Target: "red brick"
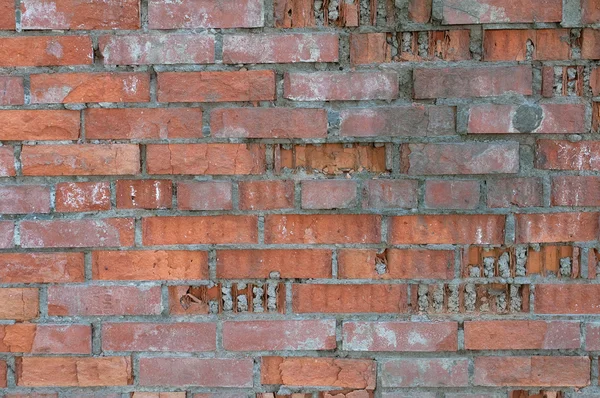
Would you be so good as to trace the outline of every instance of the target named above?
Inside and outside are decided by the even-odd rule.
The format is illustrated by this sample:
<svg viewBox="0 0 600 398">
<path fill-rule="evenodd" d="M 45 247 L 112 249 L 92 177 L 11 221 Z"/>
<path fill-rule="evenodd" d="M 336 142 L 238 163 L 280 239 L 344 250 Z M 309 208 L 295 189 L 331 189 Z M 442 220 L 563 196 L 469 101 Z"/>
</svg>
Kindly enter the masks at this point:
<svg viewBox="0 0 600 398">
<path fill-rule="evenodd" d="M 351 109 L 345 109 L 340 112 L 341 123 L 340 128 L 340 135 L 344 136 L 365 137 L 392 136 L 397 137 L 422 136 L 440 136 L 455 135 L 455 108 L 450 106 L 433 106 L 417 104 L 406 106 L 382 107 Z"/>
<path fill-rule="evenodd" d="M 532 66 L 495 66 L 493 67 L 481 67 L 467 68 L 463 67 L 443 68 L 418 68 L 413 71 L 414 85 L 414 99 L 465 97 L 491 97 L 511 93 L 526 95 L 532 95 Z"/>
<path fill-rule="evenodd" d="M 600 3 L 596 0 L 581 0 L 582 14 L 582 22 L 585 24 L 591 24 L 600 22 Z"/>
<path fill-rule="evenodd" d="M 240 138 L 326 138 L 328 126 L 326 109 L 294 108 L 220 108 L 212 111 L 210 124 L 211 128 L 211 135 L 215 137 Z"/>
<path fill-rule="evenodd" d="M 519 169 L 519 144 L 515 142 L 463 142 L 459 143 L 403 144 L 401 151 L 403 172 L 412 175 L 492 174 L 503 173 L 517 173 Z"/>
<path fill-rule="evenodd" d="M 223 36 L 223 63 L 228 64 L 245 64 L 284 63 L 309 62 L 338 62 L 338 35 L 329 33 L 307 34 L 261 34 L 227 35 Z"/>
<path fill-rule="evenodd" d="M 38 289 L 34 288 L 0 288 L 0 302 L 2 302 L 2 306 L 0 306 L 0 319 L 9 319 L 19 321 L 24 321 L 33 319 L 38 317 L 39 307 L 39 302 Z"/>
<path fill-rule="evenodd" d="M 86 138 L 106 140 L 113 139 L 130 139 L 134 140 L 155 139 L 190 138 L 202 138 L 202 110 L 198 108 L 125 108 L 113 109 L 91 108 L 84 110 Z"/>
<path fill-rule="evenodd" d="M 100 36 L 98 40 L 99 48 L 102 58 L 102 62 L 106 65 L 138 65 L 161 64 L 205 64 L 214 63 L 215 47 L 215 40 L 213 35 L 201 34 L 165 34 L 159 35 L 138 34 L 125 36 L 108 35 Z"/>
<path fill-rule="evenodd" d="M 547 134 L 562 134 L 585 133 L 591 128 L 586 123 L 586 106 L 582 104 L 557 104 L 527 105 L 500 105 L 487 104 L 471 106 L 469 115 L 468 132 L 476 134 L 536 133 Z"/>
<path fill-rule="evenodd" d="M 543 190 L 541 178 L 531 177 L 525 178 L 503 178 L 486 181 L 487 189 L 487 205 L 491 208 L 501 208 L 514 206 L 521 207 L 533 207 L 542 206 L 542 198 Z"/>
<path fill-rule="evenodd" d="M 564 140 L 538 140 L 536 150 L 535 167 L 539 169 L 556 170 L 583 170 L 600 171 L 600 141 L 590 141 L 572 142 Z"/>
<path fill-rule="evenodd" d="M 588 351 L 596 351 L 600 350 L 600 324 L 593 322 L 595 323 L 585 323 L 585 349 Z"/>
<path fill-rule="evenodd" d="M 359 388 L 374 389 L 376 384 L 376 365 L 374 361 L 369 359 L 308 358 L 284 357 L 262 357 L 261 370 L 261 384 L 278 384 L 286 386 L 315 386 L 345 388 Z"/>
<path fill-rule="evenodd" d="M 556 176 L 552 178 L 551 201 L 552 206 L 600 206 L 600 177 L 592 176 Z"/>
<path fill-rule="evenodd" d="M 405 313 L 407 309 L 407 290 L 406 285 L 365 284 L 357 285 L 321 284 L 294 284 L 292 294 L 293 312 L 298 313 Z"/>
<path fill-rule="evenodd" d="M 84 282 L 84 257 L 83 253 L 62 253 L 0 253 L 0 281 L 3 283 L 51 283 L 80 282 Z"/>
<path fill-rule="evenodd" d="M 270 249 L 268 250 L 217 250 L 217 277 L 227 279 L 241 279 L 268 278 L 271 272 L 278 272 L 281 278 L 331 278 L 332 272 L 332 250 L 320 249 L 300 250 L 288 250 Z M 288 261 L 293 258 L 293 262 Z"/>
<path fill-rule="evenodd" d="M 570 33 L 569 29 L 557 29 L 521 30 L 517 29 L 497 30 L 492 29 L 484 31 L 483 52 L 483 58 L 487 61 L 523 61 L 528 60 L 527 54 L 528 40 L 533 48 L 529 56 L 531 60 L 568 60 L 571 58 L 570 37 Z"/>
<path fill-rule="evenodd" d="M 91 327 L 88 325 L 63 325 L 41 324 L 26 324 L 0 325 L 0 352 L 19 352 L 41 354 L 47 353 L 54 354 L 91 354 Z"/>
<path fill-rule="evenodd" d="M 581 37 L 581 59 L 600 59 L 600 50 L 599 46 L 600 42 L 600 30 L 596 29 L 586 28 L 582 30 Z"/>
<path fill-rule="evenodd" d="M 228 181 L 203 181 L 195 182 L 179 182 L 177 185 L 177 208 L 183 210 L 230 210 L 233 208 L 232 199 L 232 184 Z"/>
<path fill-rule="evenodd" d="M 274 0 L 274 11 L 275 27 L 280 28 L 315 27 L 315 19 L 314 4 L 312 0 Z"/>
<path fill-rule="evenodd" d="M 150 79 L 148 73 L 110 73 L 68 73 L 46 74 L 34 74 L 30 76 L 31 88 L 31 103 L 76 103 L 99 102 L 148 102 L 150 98 Z"/>
<path fill-rule="evenodd" d="M 223 325 L 223 345 L 226 351 L 270 351 L 293 350 L 332 350 L 336 348 L 336 323 L 334 319 L 328 320 L 279 320 L 257 321 L 226 321 Z"/>
<path fill-rule="evenodd" d="M 413 208 L 417 207 L 418 181 L 414 180 L 388 180 L 373 179 L 364 182 L 363 189 L 365 198 L 363 204 L 363 209 L 383 209 L 406 208 Z"/>
<path fill-rule="evenodd" d="M 284 244 L 316 244 L 371 243 L 380 243 L 381 239 L 380 226 L 382 217 L 375 215 L 273 215 L 265 216 L 265 243 Z"/>
<path fill-rule="evenodd" d="M 294 207 L 294 185 L 293 181 L 264 180 L 266 181 L 241 181 L 238 183 L 239 199 L 239 204 L 240 210 L 261 210 L 288 209 Z"/>
<path fill-rule="evenodd" d="M 535 297 L 534 312 L 540 314 L 600 314 L 600 285 L 576 284 L 536 284 Z"/>
<path fill-rule="evenodd" d="M 55 30 L 134 29 L 140 28 L 140 3 L 134 0 L 110 1 L 98 3 L 75 0 L 55 0 L 51 3 L 45 3 L 39 0 L 22 0 L 21 5 L 21 25 L 24 30 Z"/>
<path fill-rule="evenodd" d="M 190 174 L 203 175 L 207 174 L 222 175 L 263 174 L 266 168 L 266 153 L 264 144 L 203 143 L 197 144 L 153 144 L 147 146 L 147 169 L 150 174 Z"/>
<path fill-rule="evenodd" d="M 0 30 L 15 30 L 16 25 L 15 20 L 15 2 L 8 0 L 0 0 Z M 2 371 L 0 371 L 0 386 L 2 386 Z M 1 363 L 5 365 L 4 361 Z M 6 381 L 4 378 L 4 384 Z"/>
<path fill-rule="evenodd" d="M 24 101 L 24 95 L 23 78 L 18 76 L 0 76 L 0 105 L 23 105 Z M 1 6 L 0 4 L 0 15 L 2 15 Z"/>
<path fill-rule="evenodd" d="M 75 140 L 79 137 L 80 115 L 78 111 L 60 110 L 2 110 L 0 113 L 0 139 L 5 140 L 23 141 L 28 140 Z"/>
<path fill-rule="evenodd" d="M 583 387 L 590 384 L 590 357 L 566 356 L 534 356 L 532 357 L 475 357 L 474 385 L 483 386 L 522 386 L 526 387 L 567 386 Z"/>
<path fill-rule="evenodd" d="M 103 323 L 102 328 L 102 351 L 109 351 L 187 352 L 210 351 L 216 350 L 216 323 L 152 323 L 126 322 L 124 323 Z"/>
<path fill-rule="evenodd" d="M 166 209 L 171 208 L 172 202 L 172 184 L 171 180 L 118 180 L 116 183 L 116 200 L 117 208 L 124 209 Z"/>
<path fill-rule="evenodd" d="M 276 99 L 275 86 L 275 73 L 271 70 L 253 70 L 249 71 L 228 71 L 206 72 L 158 72 L 158 90 L 157 94 L 159 102 L 214 102 L 253 101 L 271 101 Z"/>
<path fill-rule="evenodd" d="M 35 185 L 7 186 L 0 186 L 0 213 L 8 214 L 50 213 L 50 189 L 46 186 Z"/>
<path fill-rule="evenodd" d="M 465 387 L 469 385 L 468 376 L 468 360 L 465 358 L 411 358 L 409 359 L 390 359 L 381 362 L 381 381 L 380 386 L 385 387 Z"/>
<path fill-rule="evenodd" d="M 454 275 L 454 252 L 450 250 L 394 249 L 390 248 L 381 253 L 374 249 L 343 249 L 339 251 L 338 256 L 339 278 L 346 279 L 452 279 Z M 385 272 L 380 275 L 377 271 L 376 265 L 385 264 Z"/>
<path fill-rule="evenodd" d="M 562 16 L 562 0 L 544 0 L 542 4 L 537 0 L 476 0 L 465 5 L 461 0 L 443 0 L 443 20 L 445 24 L 472 24 L 495 23 L 522 23 L 545 22 L 561 22 Z"/>
<path fill-rule="evenodd" d="M 6 387 L 7 385 L 7 366 L 6 361 L 2 360 L 0 360 L 0 387 Z"/>
<path fill-rule="evenodd" d="M 425 206 L 429 208 L 438 209 L 473 209 L 478 208 L 480 196 L 480 186 L 479 181 L 471 180 L 427 180 L 425 186 Z"/>
<path fill-rule="evenodd" d="M 159 0 L 150 0 L 148 8 L 149 29 L 176 29 L 199 28 L 251 28 L 264 26 L 263 3 L 259 0 L 236 0 L 223 3 L 218 0 L 202 0 L 198 1 L 186 0 L 170 3 Z"/>
<path fill-rule="evenodd" d="M 298 171 L 302 170 L 309 174 L 316 173 L 322 173 L 328 175 L 340 175 L 348 173 L 357 172 L 385 173 L 390 171 L 389 161 L 391 146 L 383 144 L 330 143 L 315 145 L 296 145 L 292 147 L 277 147 L 275 151 L 275 171 L 278 173 L 287 169 Z"/>
<path fill-rule="evenodd" d="M 92 256 L 92 271 L 94 279 L 103 280 L 181 280 L 208 279 L 208 257 L 207 252 L 199 251 L 169 251 L 146 250 L 142 251 L 93 251 Z"/>
<path fill-rule="evenodd" d="M 258 220 L 256 216 L 246 215 L 224 215 L 222 216 L 184 217 L 147 217 L 142 219 L 142 229 L 144 245 L 169 245 L 192 244 L 229 244 L 258 243 Z"/>
<path fill-rule="evenodd" d="M 392 244 L 504 244 L 504 234 L 505 216 L 501 215 L 407 215 L 391 217 L 389 225 L 388 242 Z"/>
<path fill-rule="evenodd" d="M 134 220 L 130 218 L 115 218 L 89 219 L 76 220 L 60 219 L 45 221 L 22 221 L 20 225 L 21 247 L 26 248 L 61 247 L 99 247 L 122 246 L 134 246 Z"/>
<path fill-rule="evenodd" d="M 202 358 L 140 357 L 138 381 L 141 386 L 178 386 L 225 387 L 237 387 L 241 388 L 253 386 L 253 360 L 249 358 L 238 359 L 218 358 Z"/>
<path fill-rule="evenodd" d="M 373 100 L 377 99 L 390 100 L 397 98 L 399 90 L 398 75 L 394 72 L 314 72 L 310 73 L 290 72 L 284 74 L 284 98 L 299 101 L 323 101 L 346 100 Z"/>
<path fill-rule="evenodd" d="M 109 182 L 66 182 L 56 184 L 55 209 L 58 212 L 77 212 L 96 211 L 109 210 L 111 207 L 111 191 Z"/>
<path fill-rule="evenodd" d="M 302 193 L 301 198 L 302 208 L 307 209 L 325 209 L 350 208 L 356 206 L 357 196 L 357 185 L 355 181 L 343 180 L 308 180 L 302 182 Z"/>
<path fill-rule="evenodd" d="M 16 175 L 15 168 L 14 150 L 12 146 L 0 146 L 0 177 L 8 177 Z"/>
<path fill-rule="evenodd" d="M 21 160 L 24 176 L 51 176 L 74 175 L 131 175 L 139 173 L 140 167 L 140 155 L 138 145 L 128 144 L 71 144 L 67 145 L 26 145 L 22 147 Z"/>
<path fill-rule="evenodd" d="M 535 243 L 558 242 L 593 241 L 598 239 L 600 230 L 599 217 L 599 213 L 552 213 L 550 214 L 516 214 L 516 239 L 517 243 Z"/>
<path fill-rule="evenodd" d="M 431 17 L 432 7 L 432 0 L 409 0 L 408 9 L 408 17 L 412 22 L 421 23 L 428 23 Z"/>
<path fill-rule="evenodd" d="M 14 232 L 14 221 L 0 221 L 0 248 L 10 248 L 14 246 L 13 240 Z"/>
<path fill-rule="evenodd" d="M 378 351 L 419 352 L 442 351 L 458 351 L 458 324 L 454 322 L 438 322 L 434 323 L 424 322 L 359 322 L 343 322 L 343 346 L 346 351 Z"/>
<path fill-rule="evenodd" d="M 48 314 L 52 316 L 85 316 L 124 315 L 159 315 L 161 311 L 161 286 L 112 286 L 78 285 L 50 285 L 48 289 Z"/>
<path fill-rule="evenodd" d="M 0 37 L 0 67 L 52 66 L 89 65 L 93 63 L 93 51 L 91 38 L 87 36 L 39 36 L 17 37 Z"/>
<path fill-rule="evenodd" d="M 17 368 L 16 372 L 17 386 L 26 387 L 44 387 L 48 386 L 67 387 L 120 386 L 132 384 L 131 358 L 127 357 L 22 357 L 17 359 Z"/>
<path fill-rule="evenodd" d="M 503 321 L 468 321 L 464 323 L 464 329 L 465 349 L 472 350 L 492 350 L 557 349 L 578 349 L 580 345 L 580 322 L 546 321 L 520 320 L 505 320 Z"/>
<path fill-rule="evenodd" d="M 350 58 L 352 66 L 353 65 L 378 64 L 391 62 L 391 47 L 387 41 L 387 33 L 350 33 Z"/>
</svg>

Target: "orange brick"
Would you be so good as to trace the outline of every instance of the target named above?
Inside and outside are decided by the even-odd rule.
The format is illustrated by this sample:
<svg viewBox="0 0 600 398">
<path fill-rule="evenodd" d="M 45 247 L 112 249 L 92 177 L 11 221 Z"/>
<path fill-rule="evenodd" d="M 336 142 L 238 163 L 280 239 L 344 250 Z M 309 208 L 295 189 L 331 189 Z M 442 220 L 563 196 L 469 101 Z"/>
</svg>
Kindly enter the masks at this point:
<svg viewBox="0 0 600 398">
<path fill-rule="evenodd" d="M 266 168 L 266 153 L 264 144 L 230 144 L 211 143 L 207 144 L 153 144 L 147 146 L 147 163 L 148 172 L 152 174 L 209 174 L 224 175 L 247 174 L 262 174 Z"/>
<path fill-rule="evenodd" d="M 140 154 L 138 145 L 126 144 L 74 144 L 70 145 L 26 145 L 22 147 L 21 158 L 23 175 L 30 176 L 91 175 L 131 175 L 139 173 L 140 167 Z"/>
<path fill-rule="evenodd" d="M 481 386 L 534 386 L 538 387 L 555 386 L 571 386 L 582 387 L 590 384 L 590 357 L 566 356 L 536 356 L 532 357 L 475 357 L 474 385 Z"/>
<path fill-rule="evenodd" d="M 268 101 L 275 100 L 275 72 L 270 70 L 245 71 L 193 72 L 162 72 L 158 74 L 158 102 L 220 102 L 243 101 Z"/>
<path fill-rule="evenodd" d="M 22 324 L 4 325 L 0 325 L 0 352 L 17 352 L 41 354 L 49 353 L 54 354 L 90 354 L 92 333 L 90 325 L 66 325 L 36 324 L 20 323 Z"/>
<path fill-rule="evenodd" d="M 17 37 L 0 37 L 0 67 L 52 66 L 89 65 L 93 63 L 93 51 L 91 38 L 87 36 L 39 36 Z"/>
<path fill-rule="evenodd" d="M 238 183 L 239 199 L 239 206 L 241 210 L 258 210 L 281 209 L 293 208 L 295 195 L 294 190 L 294 185 L 293 181 L 264 180 L 265 181 L 241 181 Z"/>
<path fill-rule="evenodd" d="M 390 244 L 504 244 L 504 231 L 505 217 L 501 215 L 409 215 L 392 217 L 390 221 L 388 240 Z"/>
<path fill-rule="evenodd" d="M 285 244 L 306 243 L 310 244 L 367 243 L 379 243 L 381 239 L 380 229 L 381 217 L 374 215 L 266 215 L 265 220 L 265 243 Z"/>
<path fill-rule="evenodd" d="M 312 249 L 308 250 L 217 250 L 217 277 L 228 279 L 243 279 L 266 278 L 273 272 L 278 272 L 281 278 L 330 278 L 332 274 L 332 254 L 331 250 Z M 290 258 L 295 260 L 289 263 Z"/>
<path fill-rule="evenodd" d="M 454 275 L 454 252 L 449 250 L 390 249 L 379 253 L 374 249 L 343 249 L 339 251 L 338 256 L 339 277 L 346 279 L 452 279 Z"/>
<path fill-rule="evenodd" d="M 5 283 L 51 283 L 84 282 L 84 257 L 83 253 L 62 253 L 0 253 L 0 282 Z"/>
<path fill-rule="evenodd" d="M 146 250 L 142 251 L 93 251 L 92 256 L 93 279 L 106 280 L 177 280 L 208 279 L 208 257 L 207 252 L 199 251 L 167 251 Z"/>
<path fill-rule="evenodd" d="M 90 139 L 99 139 L 103 140 L 114 139 L 130 139 L 134 140 L 153 139 L 191 138 L 202 138 L 202 110 L 198 108 L 160 108 L 156 109 L 140 108 L 109 109 L 93 108 L 84 110 L 86 137 Z"/>
<path fill-rule="evenodd" d="M 131 361 L 129 357 L 22 357 L 17 359 L 17 385 L 24 387 L 43 387 L 47 386 L 66 387 L 121 386 L 132 384 Z"/>
<path fill-rule="evenodd" d="M 19 321 L 30 320 L 36 318 L 38 315 L 38 304 L 39 300 L 38 295 L 38 289 L 34 288 L 0 288 L 0 300 L 3 304 L 0 308 L 0 319 L 9 319 Z"/>
<path fill-rule="evenodd" d="M 387 42 L 387 33 L 352 33 L 350 36 L 350 57 L 352 65 L 374 64 L 391 62 L 391 48 Z"/>
<path fill-rule="evenodd" d="M 247 215 L 239 216 L 225 215 L 223 216 L 185 217 L 151 217 L 143 218 L 142 223 L 143 239 L 144 245 L 202 244 L 225 244 L 258 243 L 258 220 L 256 216 Z"/>
<path fill-rule="evenodd" d="M 54 0 L 51 7 L 44 7 L 36 0 L 24 0 L 21 4 L 21 24 L 24 30 L 65 30 L 122 29 L 138 29 L 140 25 L 140 5 L 138 1 L 130 0 L 113 1 L 100 3 L 92 2 L 83 2 L 75 0 Z"/>
<path fill-rule="evenodd" d="M 150 98 L 150 75 L 145 73 L 127 73 L 67 73 L 45 74 L 34 74 L 30 76 L 31 88 L 31 103 L 76 103 L 99 102 L 148 102 Z"/>
<path fill-rule="evenodd" d="M 294 284 L 292 289 L 293 312 L 298 313 L 405 313 L 407 309 L 407 289 L 405 285 L 364 284 L 356 285 L 311 284 Z"/>
<path fill-rule="evenodd" d="M 277 384 L 287 386 L 320 386 L 344 388 L 358 388 L 375 389 L 376 377 L 375 361 L 368 359 L 352 359 L 318 358 L 270 357 L 263 357 L 261 362 L 261 384 Z"/>
</svg>

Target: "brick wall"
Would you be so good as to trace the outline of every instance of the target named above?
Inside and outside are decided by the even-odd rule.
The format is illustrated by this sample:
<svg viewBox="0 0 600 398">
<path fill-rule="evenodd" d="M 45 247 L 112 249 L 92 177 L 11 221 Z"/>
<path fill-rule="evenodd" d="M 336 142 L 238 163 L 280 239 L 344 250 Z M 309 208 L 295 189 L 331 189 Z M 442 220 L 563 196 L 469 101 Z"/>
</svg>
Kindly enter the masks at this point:
<svg viewBox="0 0 600 398">
<path fill-rule="evenodd" d="M 0 395 L 4 398 L 217 398 L 543 398 L 600 397 L 598 361 L 600 350 L 600 138 L 600 0 L 0 0 Z"/>
</svg>

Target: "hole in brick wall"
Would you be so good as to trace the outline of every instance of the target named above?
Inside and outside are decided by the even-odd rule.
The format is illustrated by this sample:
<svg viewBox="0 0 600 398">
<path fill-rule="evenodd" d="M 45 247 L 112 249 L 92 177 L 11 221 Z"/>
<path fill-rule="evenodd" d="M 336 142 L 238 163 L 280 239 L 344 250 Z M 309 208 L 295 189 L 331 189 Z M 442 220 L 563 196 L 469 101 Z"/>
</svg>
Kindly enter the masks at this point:
<svg viewBox="0 0 600 398">
<path fill-rule="evenodd" d="M 528 311 L 529 303 L 529 284 L 516 284 L 494 283 L 486 284 L 474 283 L 452 284 L 436 283 L 438 284 L 420 284 L 411 286 L 412 301 L 411 306 L 418 313 L 442 314 L 463 313 L 482 313 L 505 314 L 523 312 Z"/>
<path fill-rule="evenodd" d="M 552 278 L 581 278 L 580 259 L 581 251 L 578 247 L 563 245 L 544 245 L 528 247 L 523 246 L 490 248 L 471 246 L 462 251 L 462 269 L 461 273 L 463 277 L 480 278 L 509 278 L 536 275 Z"/>
<path fill-rule="evenodd" d="M 277 281 L 268 280 L 254 283 L 219 283 L 211 285 L 195 286 L 169 286 L 170 306 L 172 313 L 184 314 L 188 313 L 199 314 L 240 313 L 255 313 L 284 312 L 285 292 L 285 284 Z"/>
</svg>

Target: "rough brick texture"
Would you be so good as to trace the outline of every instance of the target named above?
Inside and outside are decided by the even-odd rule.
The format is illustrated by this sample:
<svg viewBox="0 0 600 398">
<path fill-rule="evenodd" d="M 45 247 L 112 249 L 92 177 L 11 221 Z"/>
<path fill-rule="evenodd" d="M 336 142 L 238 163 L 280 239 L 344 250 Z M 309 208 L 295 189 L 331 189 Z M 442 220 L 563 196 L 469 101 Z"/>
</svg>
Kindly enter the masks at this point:
<svg viewBox="0 0 600 398">
<path fill-rule="evenodd" d="M 600 398 L 600 138 L 600 0 L 0 0 L 0 398 Z"/>
</svg>

